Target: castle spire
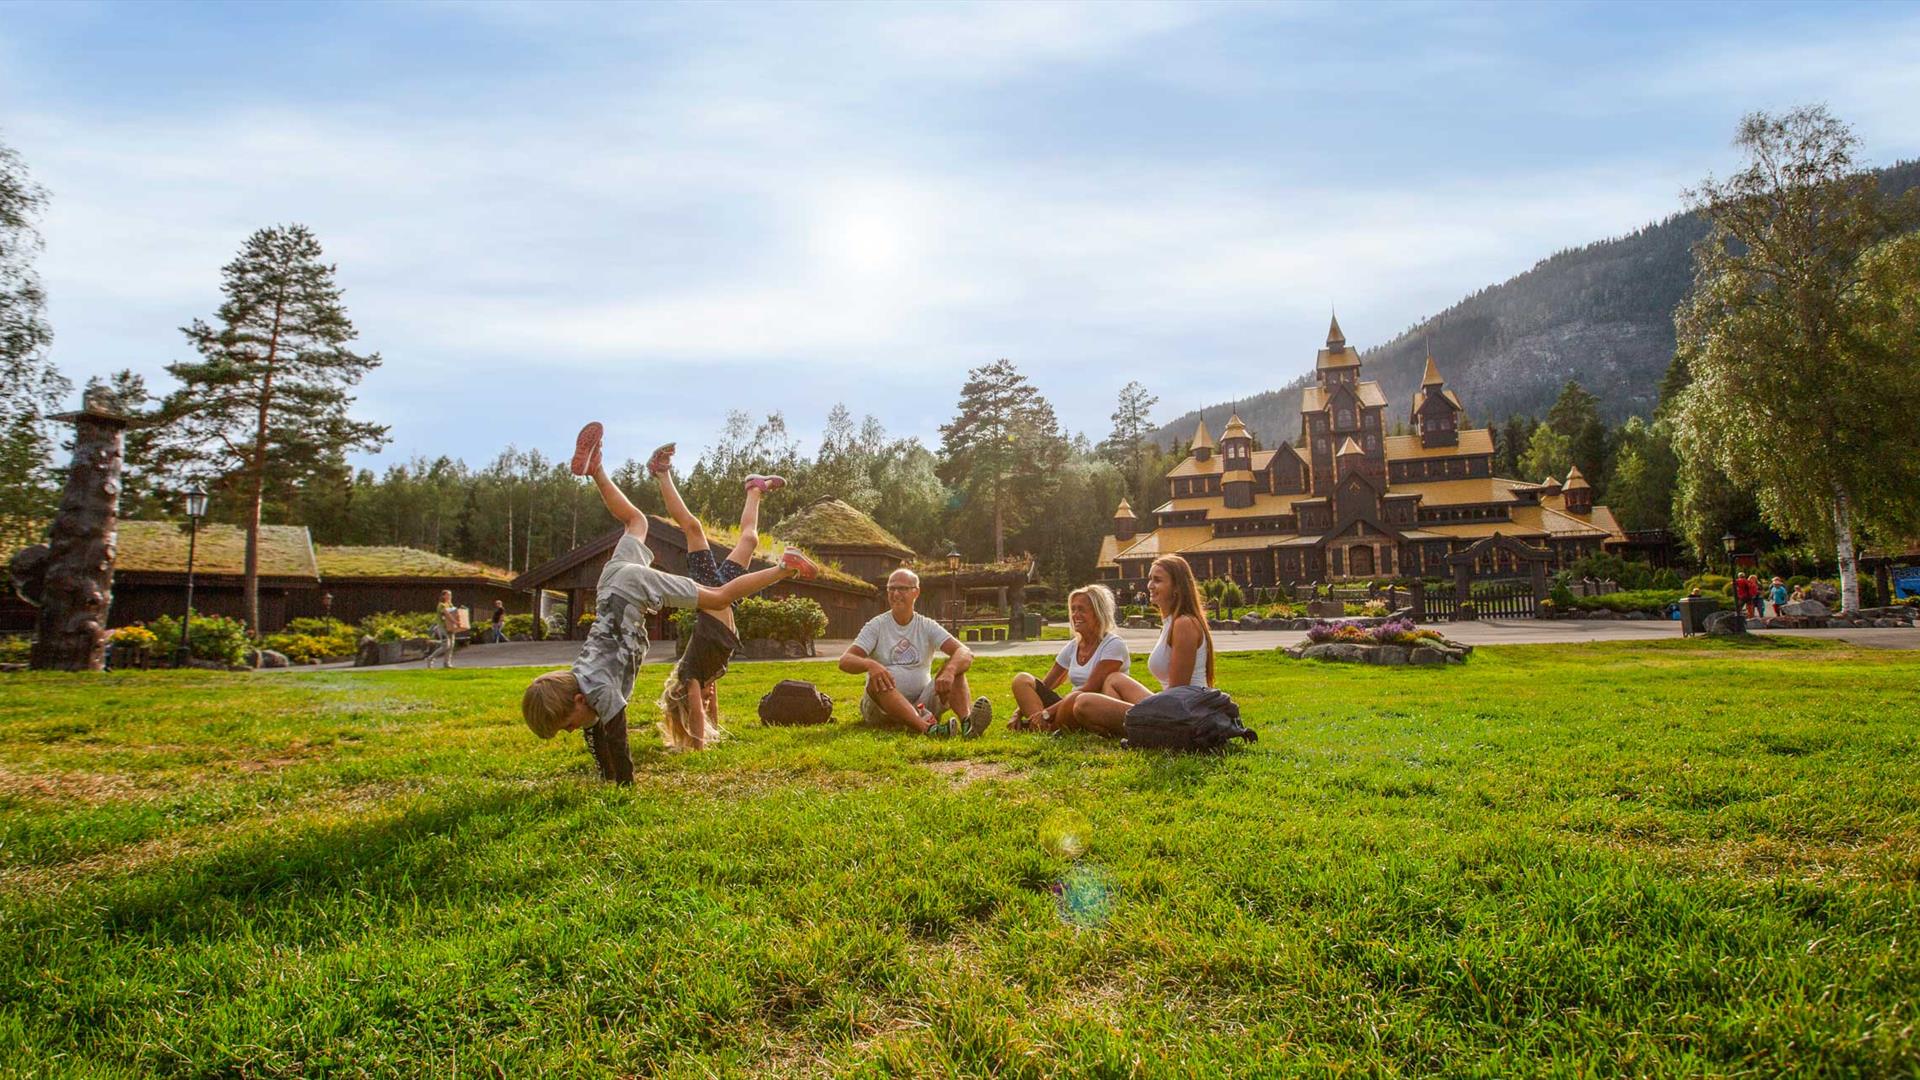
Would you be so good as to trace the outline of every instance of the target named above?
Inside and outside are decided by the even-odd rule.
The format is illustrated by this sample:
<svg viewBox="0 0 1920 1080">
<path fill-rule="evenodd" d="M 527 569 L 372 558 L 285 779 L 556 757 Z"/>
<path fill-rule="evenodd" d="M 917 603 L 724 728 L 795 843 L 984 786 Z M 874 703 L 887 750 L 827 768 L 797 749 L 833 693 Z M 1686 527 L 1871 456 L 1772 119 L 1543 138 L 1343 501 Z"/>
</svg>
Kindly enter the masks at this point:
<svg viewBox="0 0 1920 1080">
<path fill-rule="evenodd" d="M 1436 364 L 1429 350 L 1425 363 L 1425 368 L 1421 386 L 1426 387 L 1436 387 L 1442 385 L 1444 381 L 1439 372 Z"/>
<path fill-rule="evenodd" d="M 1330 320 L 1330 327 L 1326 344 L 1328 349 L 1334 351 L 1344 350 L 1345 344 L 1345 338 L 1337 320 L 1337 313 L 1334 313 Z"/>
</svg>

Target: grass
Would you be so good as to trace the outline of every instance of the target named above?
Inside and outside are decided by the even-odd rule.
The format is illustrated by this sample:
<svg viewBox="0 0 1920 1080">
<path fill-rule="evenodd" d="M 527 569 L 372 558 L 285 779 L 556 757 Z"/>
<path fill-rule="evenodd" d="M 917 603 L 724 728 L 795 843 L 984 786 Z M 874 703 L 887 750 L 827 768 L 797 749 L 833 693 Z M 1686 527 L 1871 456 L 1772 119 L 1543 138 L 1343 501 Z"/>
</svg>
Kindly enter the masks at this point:
<svg viewBox="0 0 1920 1080">
<path fill-rule="evenodd" d="M 1464 668 L 1393 670 L 1226 653 L 1218 672 L 1262 737 L 1253 749 L 1216 758 L 1139 754 L 1090 738 L 990 734 L 962 744 L 871 732 L 846 722 L 857 684 L 823 664 L 740 664 L 722 686 L 733 739 L 707 754 L 667 758 L 646 738 L 632 790 L 592 783 L 577 740 L 534 741 L 513 712 L 526 670 L 245 675 L 10 676 L 0 697 L 0 1073 L 25 1076 L 408 1074 L 937 1075 L 1914 1074 L 1920 862 L 1920 655 L 1780 640 L 1740 647 L 1699 641 L 1480 649 Z M 813 678 L 837 698 L 842 722 L 825 729 L 762 729 L 751 704 L 782 677 Z M 974 683 L 1003 703 L 1010 673 L 1050 659 L 982 660 Z M 638 702 L 666 673 L 647 668 Z"/>
</svg>

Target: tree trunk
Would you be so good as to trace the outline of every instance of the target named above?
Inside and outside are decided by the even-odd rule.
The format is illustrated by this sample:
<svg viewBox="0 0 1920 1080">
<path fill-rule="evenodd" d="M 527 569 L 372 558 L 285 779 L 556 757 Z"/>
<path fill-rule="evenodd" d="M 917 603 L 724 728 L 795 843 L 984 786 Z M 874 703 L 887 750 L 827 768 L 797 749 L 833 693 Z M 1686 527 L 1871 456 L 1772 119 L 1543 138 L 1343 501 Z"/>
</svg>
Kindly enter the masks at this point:
<svg viewBox="0 0 1920 1080">
<path fill-rule="evenodd" d="M 50 543 L 41 593 L 37 633 L 30 655 L 30 666 L 35 670 L 100 671 L 104 666 L 108 612 L 110 604 L 125 419 L 91 409 L 62 417 L 76 425 L 73 455 L 60 508 L 50 530 Z"/>
<path fill-rule="evenodd" d="M 1004 560 L 1004 519 L 1003 504 L 1004 494 L 997 477 L 994 489 L 994 513 L 993 517 L 994 561 L 998 564 Z M 996 606 L 1002 609 L 1007 608 L 1007 589 L 1003 586 L 998 589 Z"/>
<path fill-rule="evenodd" d="M 1858 613 L 1860 606 L 1857 552 L 1851 535 L 1850 500 L 1845 489 L 1836 484 L 1835 491 L 1834 517 L 1841 592 L 1841 607 L 1843 612 Z"/>
<path fill-rule="evenodd" d="M 256 637 L 260 634 L 258 583 L 258 548 L 262 502 L 264 495 L 264 478 L 268 424 L 272 398 L 278 339 L 283 320 L 284 308 L 281 302 L 276 301 L 274 318 L 268 344 L 257 411 L 255 440 L 249 468 L 251 489 L 249 501 L 244 562 L 243 607 L 250 634 Z"/>
</svg>

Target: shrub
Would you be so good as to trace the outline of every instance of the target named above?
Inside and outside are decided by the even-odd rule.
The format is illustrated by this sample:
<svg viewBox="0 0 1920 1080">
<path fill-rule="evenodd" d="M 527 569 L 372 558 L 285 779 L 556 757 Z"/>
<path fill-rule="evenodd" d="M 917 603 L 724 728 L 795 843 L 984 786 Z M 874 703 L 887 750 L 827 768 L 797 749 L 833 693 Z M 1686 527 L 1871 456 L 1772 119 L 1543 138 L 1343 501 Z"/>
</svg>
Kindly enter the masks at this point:
<svg viewBox="0 0 1920 1080">
<path fill-rule="evenodd" d="M 0 636 L 0 663 L 25 663 L 29 662 L 32 643 L 31 637 L 26 635 L 14 635 L 10 636 Z"/>
<path fill-rule="evenodd" d="M 234 665 L 242 663 L 249 647 L 249 637 L 245 624 L 238 620 L 192 612 L 190 632 L 190 650 L 192 658 Z M 172 656 L 177 652 L 181 634 L 181 623 L 170 616 L 161 616 L 147 625 L 157 639 L 157 655 Z"/>
<path fill-rule="evenodd" d="M 114 629 L 110 635 L 110 640 L 116 645 L 132 648 L 143 648 L 151 650 L 157 645 L 158 639 L 154 633 L 142 625 L 136 624 Z"/>
<path fill-rule="evenodd" d="M 291 661 L 295 655 L 277 643 L 295 637 L 312 639 L 312 643 L 302 643 L 298 648 L 315 652 L 318 658 L 343 658 L 355 655 L 362 633 L 358 627 L 338 619 L 328 618 L 300 618 L 289 621 L 279 633 L 264 636 L 262 646 L 286 654 Z"/>
<path fill-rule="evenodd" d="M 354 650 L 351 645 L 345 652 L 336 652 L 336 639 L 309 634 L 283 632 L 266 635 L 261 639 L 261 647 L 285 655 L 291 663 L 312 663 L 352 655 Z"/>
<path fill-rule="evenodd" d="M 383 612 L 367 616 L 361 620 L 359 627 L 362 632 L 380 642 L 388 642 L 430 637 L 439 620 L 435 612 L 400 613 L 392 612 Z"/>
<path fill-rule="evenodd" d="M 576 621 L 577 627 L 584 631 L 590 629 L 597 620 L 597 613 L 593 612 L 585 612 Z"/>
<path fill-rule="evenodd" d="M 532 638 L 534 630 L 534 615 L 529 614 L 515 614 L 507 616 L 503 624 L 503 633 L 510 639 Z"/>
<path fill-rule="evenodd" d="M 736 631 L 740 639 L 767 638 L 780 641 L 809 641 L 819 638 L 826 630 L 828 621 L 825 611 L 817 601 L 804 597 L 791 597 L 775 600 L 749 596 L 734 607 Z M 675 611 L 672 623 L 676 636 L 683 641 L 691 634 L 697 615 L 691 608 Z"/>
</svg>

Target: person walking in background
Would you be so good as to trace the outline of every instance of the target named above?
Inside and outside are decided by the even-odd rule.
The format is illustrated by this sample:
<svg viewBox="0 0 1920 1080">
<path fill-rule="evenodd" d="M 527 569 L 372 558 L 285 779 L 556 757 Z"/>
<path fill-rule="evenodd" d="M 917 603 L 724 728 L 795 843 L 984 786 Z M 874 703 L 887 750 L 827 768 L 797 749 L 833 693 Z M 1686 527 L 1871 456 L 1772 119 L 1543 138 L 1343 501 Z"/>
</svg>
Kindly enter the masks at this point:
<svg viewBox="0 0 1920 1080">
<path fill-rule="evenodd" d="M 490 643 L 503 643 L 506 639 L 504 632 L 504 624 L 506 617 L 503 601 L 495 599 L 491 620 L 491 632 Z"/>
<path fill-rule="evenodd" d="M 1736 575 L 1733 584 L 1736 610 L 1745 618 L 1755 615 L 1757 584 L 1749 575 Z"/>
<path fill-rule="evenodd" d="M 431 669 L 438 660 L 443 668 L 450 669 L 457 632 L 457 612 L 453 604 L 451 590 L 442 590 L 436 608 L 436 620 L 431 632 L 436 644 L 426 657 L 426 668 Z"/>
<path fill-rule="evenodd" d="M 1777 576 L 1772 579 L 1771 588 L 1771 597 L 1774 607 L 1774 615 L 1778 616 L 1783 614 L 1782 609 L 1784 604 L 1788 602 L 1789 592 L 1783 579 Z"/>
</svg>

